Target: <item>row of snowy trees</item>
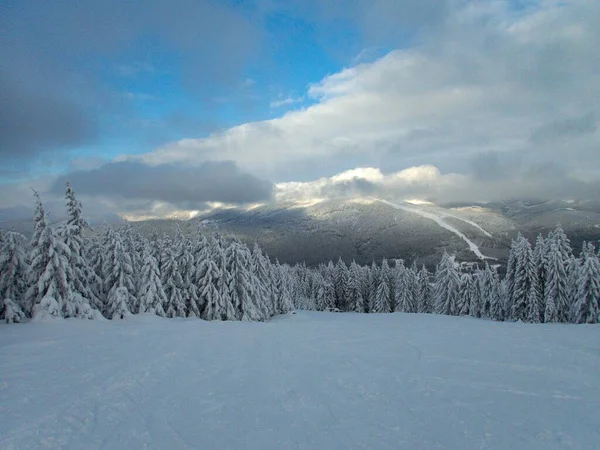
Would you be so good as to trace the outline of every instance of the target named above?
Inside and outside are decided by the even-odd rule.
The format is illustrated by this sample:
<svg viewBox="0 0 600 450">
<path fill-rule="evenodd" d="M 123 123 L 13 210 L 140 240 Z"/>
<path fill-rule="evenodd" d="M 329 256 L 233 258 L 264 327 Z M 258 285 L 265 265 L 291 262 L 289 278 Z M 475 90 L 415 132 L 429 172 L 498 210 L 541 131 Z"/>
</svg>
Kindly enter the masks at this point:
<svg viewBox="0 0 600 450">
<path fill-rule="evenodd" d="M 252 251 L 238 239 L 225 239 L 216 233 L 210 240 L 200 233 L 192 240 L 178 231 L 174 241 L 167 236 L 150 240 L 142 237 L 130 227 L 116 228 L 106 227 L 101 236 L 91 232 L 82 215 L 82 205 L 76 199 L 72 187 L 67 183 L 66 198 L 67 220 L 56 227 L 50 227 L 39 195 L 35 193 L 34 231 L 29 245 L 21 234 L 9 231 L 0 234 L 0 315 L 6 322 L 18 322 L 29 316 L 40 321 L 49 318 L 123 318 L 132 313 L 151 313 L 167 317 L 199 317 L 209 320 L 264 320 L 274 315 L 289 312 L 292 308 L 290 267 L 271 262 L 256 244 Z"/>
<path fill-rule="evenodd" d="M 342 311 L 385 313 L 395 311 L 413 313 L 435 313 L 449 315 L 468 315 L 501 321 L 599 323 L 600 319 L 600 259 L 591 243 L 585 243 L 579 257 L 575 257 L 562 227 L 558 227 L 545 238 L 538 236 L 534 247 L 520 234 L 511 246 L 505 279 L 501 280 L 495 267 L 486 263 L 481 269 L 461 274 L 458 265 L 450 255 L 444 254 L 433 276 L 424 266 L 419 270 L 414 263 L 408 268 L 400 258 L 391 265 L 384 259 L 381 264 L 362 267 L 353 262 L 349 267 L 340 259 L 337 264 L 320 265 L 315 271 L 299 265 L 294 268 L 293 287 L 295 306 L 300 309 L 321 310 L 336 308 Z"/>
<path fill-rule="evenodd" d="M 255 243 L 252 250 L 235 238 L 227 239 L 216 233 L 208 239 L 199 231 L 193 238 L 184 236 L 179 228 L 173 240 L 168 236 L 144 238 L 130 226 L 118 228 L 106 227 L 101 234 L 90 233 L 71 186 L 67 184 L 66 196 L 67 220 L 56 227 L 49 226 L 40 196 L 35 192 L 34 232 L 29 245 L 21 234 L 2 231 L 0 238 L 0 315 L 7 322 L 17 322 L 27 317 L 123 318 L 131 313 L 151 313 L 167 317 L 199 317 L 209 320 L 265 320 L 274 315 L 288 312 L 294 308 L 313 310 L 337 309 L 341 311 L 384 313 L 396 311 L 412 313 L 433 313 L 530 322 L 560 322 L 595 323 L 600 321 L 600 261 L 591 242 L 584 245 L 580 256 L 575 258 L 568 239 L 560 226 L 545 238 L 539 236 L 534 246 L 520 234 L 511 245 L 505 279 L 501 280 L 495 268 L 486 263 L 481 269 L 461 274 L 454 258 L 445 253 L 433 276 L 425 267 L 407 266 L 400 259 L 364 267 L 352 262 L 349 267 L 341 260 L 314 268 L 273 263 Z"/>
</svg>

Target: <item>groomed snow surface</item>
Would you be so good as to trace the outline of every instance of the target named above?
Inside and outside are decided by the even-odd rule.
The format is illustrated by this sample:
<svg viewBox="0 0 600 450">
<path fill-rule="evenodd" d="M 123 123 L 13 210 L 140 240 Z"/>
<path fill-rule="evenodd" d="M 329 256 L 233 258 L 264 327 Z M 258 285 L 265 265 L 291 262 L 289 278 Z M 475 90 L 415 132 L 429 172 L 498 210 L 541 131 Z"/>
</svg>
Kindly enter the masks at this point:
<svg viewBox="0 0 600 450">
<path fill-rule="evenodd" d="M 55 448 L 82 449 L 458 449 L 594 449 L 600 444 L 600 326 L 582 325 L 499 323 L 462 317 L 409 314 L 371 314 L 300 312 L 264 323 L 208 322 L 192 319 L 164 319 L 154 316 L 134 316 L 121 321 L 84 321 L 71 319 L 55 323 L 0 325 L 0 449 Z"/>
</svg>

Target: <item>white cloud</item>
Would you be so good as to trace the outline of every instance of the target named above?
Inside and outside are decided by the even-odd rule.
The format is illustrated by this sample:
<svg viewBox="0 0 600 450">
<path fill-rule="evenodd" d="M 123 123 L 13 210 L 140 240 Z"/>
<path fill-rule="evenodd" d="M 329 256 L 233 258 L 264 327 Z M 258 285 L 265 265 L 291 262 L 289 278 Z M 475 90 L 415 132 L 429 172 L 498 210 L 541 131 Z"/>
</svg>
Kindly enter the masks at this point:
<svg viewBox="0 0 600 450">
<path fill-rule="evenodd" d="M 523 12 L 512 11 L 506 1 L 471 3 L 447 16 L 439 31 L 414 48 L 393 51 L 372 63 L 363 63 L 331 75 L 309 87 L 307 95 L 317 101 L 312 106 L 288 112 L 279 118 L 241 125 L 203 139 L 187 139 L 172 143 L 141 157 L 149 164 L 172 162 L 196 164 L 206 160 L 233 160 L 246 169 L 275 181 L 313 178 L 360 166 L 376 166 L 387 172 L 417 165 L 434 165 L 444 172 L 470 173 L 474 162 L 483 156 L 494 155 L 504 164 L 517 160 L 521 169 L 552 162 L 571 174 L 596 165 L 600 136 L 597 125 L 600 112 L 595 99 L 600 98 L 600 59 L 596 56 L 600 42 L 600 3 L 592 0 L 577 0 L 568 3 L 545 1 Z M 537 138 L 550 128 L 560 135 L 546 140 Z M 582 117 L 595 122 L 581 128 Z"/>
<path fill-rule="evenodd" d="M 302 97 L 298 97 L 288 96 L 284 98 L 282 97 L 281 97 L 276 100 L 273 101 L 269 104 L 270 108 L 274 109 L 279 108 L 285 106 L 293 105 L 293 104 L 302 102 Z"/>
</svg>

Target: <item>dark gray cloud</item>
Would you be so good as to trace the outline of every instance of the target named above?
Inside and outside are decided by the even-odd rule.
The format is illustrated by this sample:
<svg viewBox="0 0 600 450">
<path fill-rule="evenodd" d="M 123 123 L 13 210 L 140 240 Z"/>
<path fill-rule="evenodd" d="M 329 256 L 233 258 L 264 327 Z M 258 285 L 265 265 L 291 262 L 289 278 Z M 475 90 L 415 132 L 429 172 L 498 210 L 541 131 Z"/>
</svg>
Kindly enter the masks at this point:
<svg viewBox="0 0 600 450">
<path fill-rule="evenodd" d="M 579 116 L 553 121 L 538 128 L 532 135 L 532 141 L 539 143 L 545 143 L 550 142 L 556 139 L 567 139 L 592 134 L 598 129 L 599 122 L 594 112 Z"/>
<path fill-rule="evenodd" d="M 95 137 L 98 131 L 95 121 L 85 113 L 81 107 L 65 98 L 56 97 L 53 92 L 36 92 L 35 87 L 26 86 L 9 77 L 4 71 L 0 69 L 0 155 L 4 160 L 20 158 L 27 158 L 40 149 L 47 149 L 52 150 L 58 147 L 69 148 L 87 143 Z"/>
<path fill-rule="evenodd" d="M 134 1 L 107 0 L 100 2 L 82 2 L 75 0 L 56 2 L 33 0 L 3 4 L 0 20 L 0 53 L 2 57 L 0 68 L 0 156 L 13 158 L 18 163 L 49 151 L 80 147 L 91 142 L 99 136 L 131 135 L 145 133 L 134 118 L 136 113 L 112 81 L 116 77 L 132 78 L 153 72 L 156 55 L 171 55 L 179 62 L 184 88 L 198 101 L 205 104 L 237 83 L 250 58 L 255 55 L 262 37 L 249 15 L 231 5 L 216 1 L 175 0 L 168 2 L 158 0 Z M 159 67 L 165 63 L 157 61 Z"/>
<path fill-rule="evenodd" d="M 135 161 L 112 162 L 91 171 L 77 171 L 60 177 L 53 183 L 51 191 L 55 193 L 63 192 L 66 181 L 70 181 L 78 194 L 110 198 L 117 200 L 165 201 L 184 209 L 203 209 L 205 202 L 248 203 L 270 200 L 273 194 L 273 185 L 252 175 L 240 171 L 233 162 L 207 162 L 197 166 L 189 166 L 169 164 L 151 166 Z"/>
</svg>

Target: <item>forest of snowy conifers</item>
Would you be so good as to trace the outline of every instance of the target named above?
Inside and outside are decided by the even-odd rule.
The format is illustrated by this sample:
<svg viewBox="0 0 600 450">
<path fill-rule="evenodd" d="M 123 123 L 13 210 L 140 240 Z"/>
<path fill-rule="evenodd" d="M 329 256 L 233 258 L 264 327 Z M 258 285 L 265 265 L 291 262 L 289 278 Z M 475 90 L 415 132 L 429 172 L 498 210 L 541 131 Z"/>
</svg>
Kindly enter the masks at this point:
<svg viewBox="0 0 600 450">
<path fill-rule="evenodd" d="M 131 226 L 105 227 L 102 233 L 90 233 L 72 187 L 67 183 L 66 196 L 67 220 L 55 227 L 49 225 L 40 196 L 35 192 L 34 232 L 29 244 L 23 235 L 10 231 L 0 232 L 0 317 L 7 322 L 75 317 L 85 319 L 103 318 L 120 319 L 132 314 L 148 313 L 166 317 L 199 317 L 206 320 L 260 321 L 295 309 L 349 311 L 367 313 L 431 313 L 488 318 L 501 321 L 598 323 L 600 319 L 600 260 L 592 243 L 586 243 L 577 258 L 560 225 L 545 238 L 539 235 L 534 246 L 520 234 L 512 244 L 504 278 L 500 278 L 495 266 L 489 265 L 462 273 L 453 257 L 445 253 L 433 274 L 424 267 L 406 266 L 401 259 L 363 267 L 353 262 L 349 266 L 342 260 L 312 268 L 301 265 L 291 266 L 270 261 L 256 243 L 252 249 L 234 237 L 226 238 L 216 233 L 207 238 L 200 228 L 194 237 L 184 236 L 179 229 L 173 239 L 167 236 L 142 237 Z"/>
</svg>

